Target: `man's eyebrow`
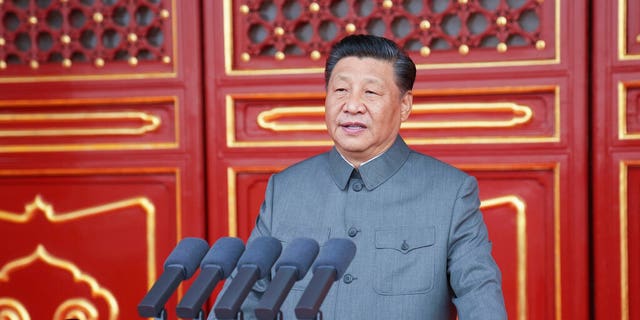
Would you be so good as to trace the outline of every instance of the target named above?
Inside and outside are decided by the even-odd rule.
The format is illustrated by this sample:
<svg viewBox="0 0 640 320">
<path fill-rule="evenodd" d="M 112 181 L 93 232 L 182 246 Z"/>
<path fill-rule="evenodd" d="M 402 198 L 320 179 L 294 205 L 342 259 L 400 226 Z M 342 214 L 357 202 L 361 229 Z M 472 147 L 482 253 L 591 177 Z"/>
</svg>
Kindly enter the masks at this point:
<svg viewBox="0 0 640 320">
<path fill-rule="evenodd" d="M 369 83 L 380 84 L 384 82 L 382 79 L 375 77 L 365 77 L 364 79 L 366 83 Z M 351 80 L 351 77 L 339 73 L 335 75 L 335 79 L 338 80 L 348 81 Z"/>
</svg>

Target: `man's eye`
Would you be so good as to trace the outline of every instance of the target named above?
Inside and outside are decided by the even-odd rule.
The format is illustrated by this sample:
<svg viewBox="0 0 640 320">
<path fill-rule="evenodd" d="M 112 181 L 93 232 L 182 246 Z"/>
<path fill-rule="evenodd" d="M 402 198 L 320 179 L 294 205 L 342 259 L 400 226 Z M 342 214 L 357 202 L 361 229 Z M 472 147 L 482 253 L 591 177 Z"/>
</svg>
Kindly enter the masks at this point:
<svg viewBox="0 0 640 320">
<path fill-rule="evenodd" d="M 342 88 L 338 88 L 334 90 L 337 92 L 343 92 L 347 90 L 343 88 Z"/>
<path fill-rule="evenodd" d="M 365 93 L 374 95 L 378 95 L 378 93 L 374 91 L 368 90 L 366 91 L 365 92 Z"/>
</svg>

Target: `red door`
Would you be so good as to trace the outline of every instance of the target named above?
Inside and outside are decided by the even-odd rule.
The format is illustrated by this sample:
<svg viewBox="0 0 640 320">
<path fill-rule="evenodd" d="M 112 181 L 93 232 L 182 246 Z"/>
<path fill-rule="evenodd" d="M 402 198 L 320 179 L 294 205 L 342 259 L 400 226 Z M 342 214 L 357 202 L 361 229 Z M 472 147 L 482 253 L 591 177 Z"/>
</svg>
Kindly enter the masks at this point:
<svg viewBox="0 0 640 320">
<path fill-rule="evenodd" d="M 188 236 L 205 236 L 202 122 L 201 102 L 198 3 L 194 1 L 161 0 L 151 1 L 17 1 L 0 1 L 0 319 L 137 319 L 136 306 L 161 273 L 164 260 L 179 239 Z"/>
<path fill-rule="evenodd" d="M 593 202 L 594 286 L 595 319 L 636 319 L 640 317 L 640 250 L 638 244 L 640 237 L 640 204 L 637 199 L 640 183 L 640 90 L 640 24 L 636 19 L 640 4 L 636 1 L 593 2 L 595 25 L 600 26 L 594 31 L 593 97 L 593 182 L 592 188 Z"/>
<path fill-rule="evenodd" d="M 206 236 L 210 243 L 224 234 L 246 238 L 253 225 L 269 175 L 331 146 L 322 124 L 323 89 L 322 66 L 329 45 L 346 34 L 364 32 L 388 36 L 405 46 L 418 65 L 414 112 L 401 132 L 413 148 L 453 164 L 479 178 L 483 211 L 503 277 L 508 312 L 511 319 L 587 319 L 593 311 L 597 318 L 637 319 L 639 257 L 634 243 L 640 233 L 635 195 L 639 176 L 637 136 L 639 29 L 634 13 L 639 9 L 634 1 L 491 0 L 487 1 L 352 0 L 80 1 L 0 1 L 0 241 L 0 313 L 16 318 L 137 318 L 136 305 L 162 271 L 163 260 L 181 237 Z M 171 317 L 177 298 L 167 306 Z"/>
<path fill-rule="evenodd" d="M 572 17 L 586 17 L 587 5 L 577 1 L 319 1 L 259 1 L 225 0 L 204 3 L 204 11 L 210 19 L 204 19 L 206 122 L 208 163 L 209 235 L 211 239 L 228 234 L 246 239 L 254 223 L 269 175 L 295 162 L 328 149 L 332 145 L 323 127 L 323 64 L 329 45 L 348 33 L 373 33 L 394 39 L 407 49 L 418 65 L 412 116 L 402 129 L 403 136 L 416 149 L 447 161 L 477 177 L 480 183 L 483 213 L 488 224 L 496 258 L 503 272 L 505 297 L 510 319 L 586 319 L 589 312 L 587 172 L 587 150 L 586 49 L 586 20 Z"/>
</svg>

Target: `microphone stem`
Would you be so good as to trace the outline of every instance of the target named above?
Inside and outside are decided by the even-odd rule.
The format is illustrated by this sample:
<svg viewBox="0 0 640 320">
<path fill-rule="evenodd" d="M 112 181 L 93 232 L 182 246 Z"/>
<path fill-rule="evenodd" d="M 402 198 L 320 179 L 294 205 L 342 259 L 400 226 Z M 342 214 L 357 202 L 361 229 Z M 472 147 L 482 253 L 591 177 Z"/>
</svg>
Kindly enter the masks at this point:
<svg viewBox="0 0 640 320">
<path fill-rule="evenodd" d="M 300 299 L 299 303 L 295 309 L 295 314 L 298 319 L 307 319 L 311 320 L 315 319 L 319 311 L 320 307 L 337 276 L 337 272 L 335 268 L 327 267 L 326 268 L 320 267 L 313 271 L 313 276 L 311 280 Z"/>
<path fill-rule="evenodd" d="M 265 293 L 261 299 L 258 306 L 255 310 L 256 317 L 260 320 L 271 320 L 275 319 L 282 304 L 296 281 L 298 269 L 294 267 L 288 267 L 284 266 L 279 268 Z"/>
<path fill-rule="evenodd" d="M 219 266 L 214 265 L 212 266 L 207 266 L 201 269 L 199 276 L 189 289 L 176 308 L 177 315 L 182 318 L 197 318 L 206 299 L 208 299 L 210 296 L 217 283 L 221 280 L 223 272 Z"/>
<path fill-rule="evenodd" d="M 184 279 L 184 272 L 183 268 L 176 266 L 168 266 L 140 303 L 137 308 L 141 317 L 160 317 L 165 304 L 175 290 Z"/>
<path fill-rule="evenodd" d="M 246 266 L 241 266 L 238 271 L 235 277 L 227 288 L 214 310 L 216 317 L 220 319 L 235 319 L 243 302 L 249 293 L 253 285 L 259 279 L 259 269 L 253 265 L 248 265 Z"/>
</svg>

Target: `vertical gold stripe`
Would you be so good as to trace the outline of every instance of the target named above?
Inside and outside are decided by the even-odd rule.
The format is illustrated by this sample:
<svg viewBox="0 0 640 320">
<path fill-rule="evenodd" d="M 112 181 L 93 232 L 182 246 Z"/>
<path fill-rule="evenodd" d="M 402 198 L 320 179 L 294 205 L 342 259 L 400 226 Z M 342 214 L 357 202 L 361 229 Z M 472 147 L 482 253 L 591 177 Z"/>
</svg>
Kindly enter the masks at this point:
<svg viewBox="0 0 640 320">
<path fill-rule="evenodd" d="M 626 48 L 627 46 L 626 37 L 627 15 L 627 7 L 626 0 L 619 0 L 618 3 L 618 60 L 626 60 L 627 56 Z"/>
<path fill-rule="evenodd" d="M 237 237 L 238 233 L 237 220 L 237 212 L 236 173 L 234 168 L 231 167 L 227 168 L 228 200 L 228 233 L 230 237 Z"/>
<path fill-rule="evenodd" d="M 172 10 L 171 14 L 172 26 L 172 36 L 173 40 L 172 44 L 173 48 L 173 55 L 171 63 L 172 65 L 172 74 L 171 72 L 172 77 L 176 77 L 178 72 L 178 64 L 180 60 L 179 54 L 178 35 L 178 15 L 177 4 L 178 0 L 172 0 L 171 3 Z M 186 21 L 186 16 L 185 19 Z"/>
<path fill-rule="evenodd" d="M 561 248 L 561 234 L 560 203 L 561 199 L 560 194 L 561 187 L 560 170 L 560 164 L 557 164 L 554 170 L 554 183 L 555 187 L 554 194 L 554 248 L 555 282 L 555 297 L 556 319 L 561 320 L 562 318 L 562 298 L 561 269 L 561 259 L 562 255 Z"/>
<path fill-rule="evenodd" d="M 233 54 L 233 25 L 232 27 L 234 11 L 232 7 L 231 0 L 223 0 L 223 27 L 224 31 L 223 35 L 224 49 L 224 58 L 225 72 L 227 75 L 232 74 L 233 70 L 232 62 Z"/>
<path fill-rule="evenodd" d="M 226 95 L 225 99 L 226 109 L 226 116 L 225 114 L 226 122 L 226 140 L 228 148 L 229 147 L 236 145 L 235 126 L 235 119 L 234 98 L 230 95 Z"/>
<path fill-rule="evenodd" d="M 620 208 L 619 217 L 620 239 L 620 304 L 621 320 L 629 320 L 629 311 L 628 262 L 629 264 L 628 257 L 628 209 L 627 205 L 628 197 L 628 169 L 625 162 L 620 162 L 619 167 L 619 204 Z"/>
<path fill-rule="evenodd" d="M 522 199 L 514 195 L 509 195 L 500 197 L 483 200 L 480 207 L 481 209 L 494 207 L 507 204 L 515 207 L 516 211 L 516 232 L 517 250 L 516 254 L 517 268 L 517 316 L 516 318 L 520 320 L 527 320 L 527 261 L 527 228 L 526 205 Z"/>
<path fill-rule="evenodd" d="M 175 175 L 176 183 L 176 231 L 177 241 L 176 243 L 182 239 L 182 213 L 181 184 L 181 173 L 180 169 L 176 169 Z"/>
<path fill-rule="evenodd" d="M 561 138 L 560 136 L 562 131 L 561 130 L 561 119 L 560 100 L 561 102 L 560 93 L 560 86 L 555 86 L 554 91 L 555 97 L 554 101 L 555 129 L 553 135 L 550 140 L 553 142 L 560 142 Z"/>
<path fill-rule="evenodd" d="M 623 140 L 626 138 L 627 134 L 626 111 L 627 107 L 626 100 L 626 92 L 627 92 L 625 84 L 623 82 L 619 82 L 618 85 L 618 139 Z"/>
</svg>

